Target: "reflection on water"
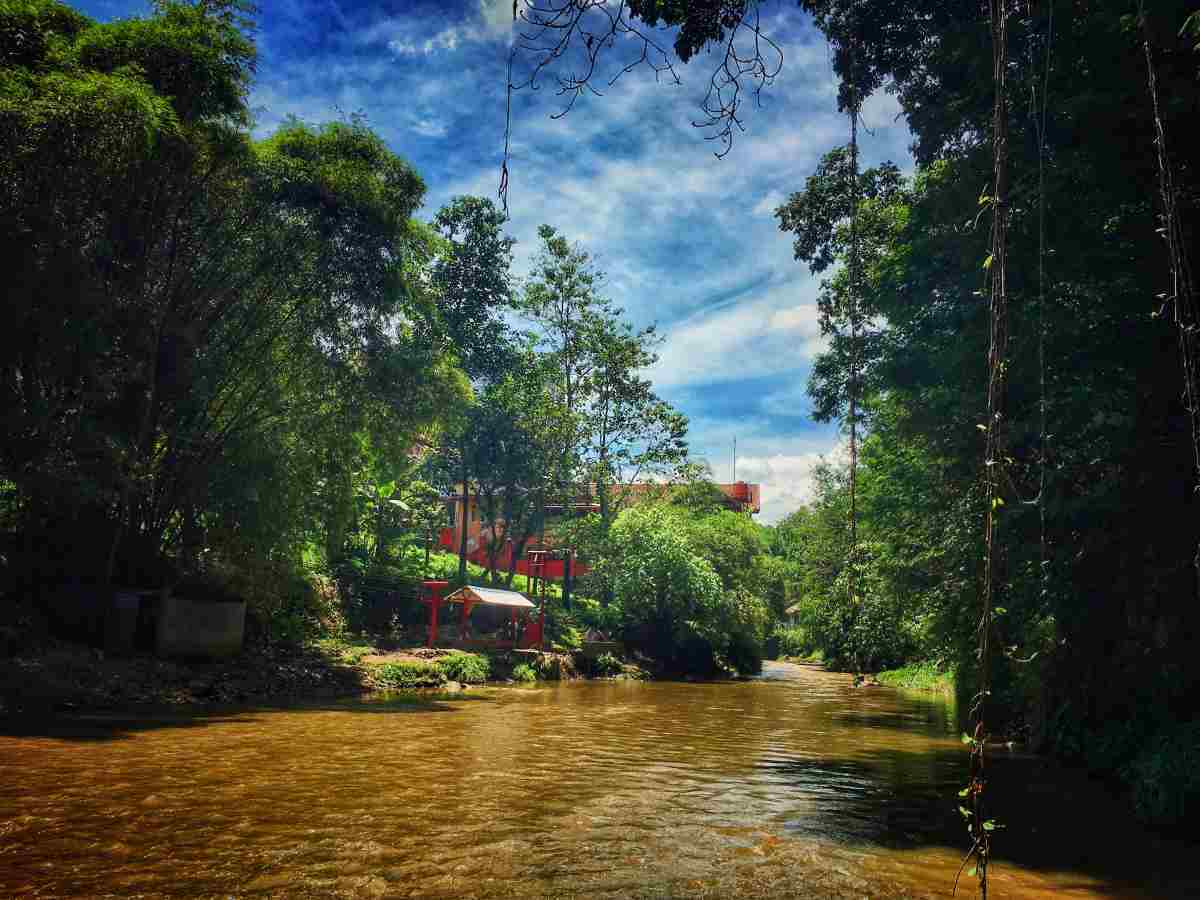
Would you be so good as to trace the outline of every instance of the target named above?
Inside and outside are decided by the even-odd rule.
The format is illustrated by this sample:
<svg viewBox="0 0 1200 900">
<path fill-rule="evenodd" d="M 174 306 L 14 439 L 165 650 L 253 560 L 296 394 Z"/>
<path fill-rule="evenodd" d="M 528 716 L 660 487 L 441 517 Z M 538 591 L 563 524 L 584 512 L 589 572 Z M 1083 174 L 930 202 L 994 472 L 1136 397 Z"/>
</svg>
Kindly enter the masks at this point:
<svg viewBox="0 0 1200 900">
<path fill-rule="evenodd" d="M 483 690 L 433 703 L 356 702 L 301 709 L 133 719 L 90 717 L 0 725 L 0 896 L 609 897 L 947 897 L 965 843 L 954 797 L 966 760 L 945 705 L 901 696 L 884 688 L 852 689 L 846 677 L 784 664 L 769 664 L 763 680 L 722 684 L 597 682 Z M 1044 761 L 1015 758 L 995 765 L 995 793 L 1003 796 L 994 897 L 1200 897 L 1200 881 L 1184 882 L 1189 849 L 1141 835 L 1099 787 Z"/>
</svg>

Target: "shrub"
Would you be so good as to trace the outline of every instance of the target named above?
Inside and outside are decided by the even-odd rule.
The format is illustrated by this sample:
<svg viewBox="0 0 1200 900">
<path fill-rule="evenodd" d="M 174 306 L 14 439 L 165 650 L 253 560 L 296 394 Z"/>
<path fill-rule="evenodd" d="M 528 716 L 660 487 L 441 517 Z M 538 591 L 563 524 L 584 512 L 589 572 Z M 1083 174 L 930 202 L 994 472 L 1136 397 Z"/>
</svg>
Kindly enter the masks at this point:
<svg viewBox="0 0 1200 900">
<path fill-rule="evenodd" d="M 610 653 L 602 653 L 593 662 L 591 667 L 593 674 L 597 677 L 613 677 L 623 672 L 623 665 L 617 657 Z"/>
<path fill-rule="evenodd" d="M 407 689 L 442 686 L 448 679 L 439 665 L 422 660 L 402 660 L 397 662 L 387 663 L 373 668 L 371 674 L 373 680 L 378 687 L 386 689 Z"/>
<path fill-rule="evenodd" d="M 1135 808 L 1140 818 L 1149 823 L 1160 825 L 1176 825 L 1200 819 L 1200 722 L 1192 722 L 1157 734 L 1147 743 L 1141 752 L 1122 772 L 1132 785 Z"/>
<path fill-rule="evenodd" d="M 806 629 L 800 626 L 778 626 L 774 631 L 772 636 L 778 643 L 778 652 L 780 657 L 805 657 L 812 652 L 813 646 Z"/>
<path fill-rule="evenodd" d="M 931 692 L 953 697 L 955 690 L 954 673 L 952 669 L 946 670 L 932 662 L 928 661 L 912 664 L 896 669 L 882 671 L 877 674 L 877 680 L 882 684 L 902 689 Z"/>
<path fill-rule="evenodd" d="M 466 653 L 454 653 L 436 660 L 434 664 L 443 674 L 446 679 L 468 684 L 476 684 L 485 682 L 490 674 L 491 663 L 488 657 L 476 654 Z"/>
<path fill-rule="evenodd" d="M 522 662 L 518 664 L 513 668 L 511 677 L 514 681 L 526 683 L 537 681 L 537 674 L 534 668 L 530 664 Z"/>
<path fill-rule="evenodd" d="M 760 674 L 762 670 L 763 650 L 763 644 L 753 634 L 743 631 L 737 631 L 730 634 L 728 642 L 723 655 L 723 662 L 736 673 L 740 675 L 749 675 Z"/>
</svg>

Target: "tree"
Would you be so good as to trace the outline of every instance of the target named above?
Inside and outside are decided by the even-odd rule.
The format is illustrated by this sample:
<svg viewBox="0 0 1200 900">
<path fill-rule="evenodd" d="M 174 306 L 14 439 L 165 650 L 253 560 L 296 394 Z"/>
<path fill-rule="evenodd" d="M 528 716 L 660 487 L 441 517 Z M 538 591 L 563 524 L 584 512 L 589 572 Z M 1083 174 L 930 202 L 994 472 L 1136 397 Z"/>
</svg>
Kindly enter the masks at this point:
<svg viewBox="0 0 1200 900">
<path fill-rule="evenodd" d="M 547 362 L 530 351 L 516 358 L 516 366 L 501 379 L 486 388 L 471 415 L 465 443 L 487 541 L 488 570 L 496 581 L 497 558 L 506 545 L 512 544 L 507 584 L 511 585 L 517 562 L 530 538 L 537 533 L 543 520 L 548 475 L 555 463 L 560 411 L 549 399 L 548 384 L 553 372 Z"/>
<path fill-rule="evenodd" d="M 457 354 L 467 374 L 478 384 L 498 381 L 512 361 L 511 339 L 501 313 L 514 302 L 510 270 L 514 240 L 503 233 L 505 217 L 488 199 L 467 196 L 455 198 L 435 216 L 433 227 L 441 242 L 431 268 L 431 287 L 439 313 L 435 334 L 430 336 L 431 341 L 443 340 Z M 459 546 L 459 577 L 465 584 L 467 571 L 468 516 L 470 488 L 470 452 L 466 444 L 467 415 L 457 417 L 457 446 L 445 448 L 444 454 L 458 459 L 457 478 L 463 499 Z"/>
<path fill-rule="evenodd" d="M 679 528 L 680 522 L 663 507 L 632 507 L 619 515 L 608 535 L 608 554 L 596 567 L 611 590 L 615 605 L 620 609 L 626 638 L 675 669 L 703 671 L 714 667 L 713 642 L 724 638 L 713 628 L 719 617 L 722 593 L 720 578 L 705 560 L 694 552 Z"/>
<path fill-rule="evenodd" d="M 658 360 L 652 349 L 655 334 L 651 328 L 639 333 L 614 318 L 600 323 L 594 338 L 597 363 L 589 385 L 591 396 L 582 420 L 587 442 L 583 453 L 585 469 L 596 486 L 602 529 L 607 530 L 630 493 L 620 488 L 653 476 L 675 477 L 687 460 L 687 418 L 655 395 L 650 382 L 638 375 Z"/>
<path fill-rule="evenodd" d="M 580 497 L 580 480 L 595 480 L 604 528 L 611 523 L 614 494 L 619 508 L 625 497 L 613 487 L 652 473 L 670 472 L 686 460 L 686 419 L 655 395 L 640 372 L 654 362 L 655 328 L 636 330 L 621 320 L 622 311 L 600 294 L 601 275 L 584 249 L 572 245 L 551 226 L 539 227 L 542 246 L 532 279 L 528 282 L 519 308 L 535 328 L 535 336 L 556 371 L 551 397 L 561 408 L 558 453 L 549 483 L 566 516 Z M 570 576 L 564 576 L 564 600 L 570 602 Z"/>
<path fill-rule="evenodd" d="M 6 258 L 18 276 L 2 313 L 5 347 L 0 369 L 0 410 L 9 436 L 0 455 L 0 477 L 14 485 L 13 565 L 29 583 L 54 578 L 68 558 L 74 571 L 99 581 L 166 583 L 213 558 L 275 564 L 294 563 L 324 516 L 309 487 L 353 501 L 356 431 L 409 435 L 433 424 L 459 384 L 443 349 L 416 337 L 433 312 L 418 287 L 428 236 L 410 220 L 425 188 L 416 173 L 358 120 L 315 127 L 289 122 L 266 140 L 252 141 L 245 102 L 256 59 L 239 2 L 159 3 L 153 16 L 98 25 L 54 2 L 39 1 L 0 8 L 0 187 Z M 329 529 L 329 545 L 338 545 L 339 525 Z"/>
</svg>

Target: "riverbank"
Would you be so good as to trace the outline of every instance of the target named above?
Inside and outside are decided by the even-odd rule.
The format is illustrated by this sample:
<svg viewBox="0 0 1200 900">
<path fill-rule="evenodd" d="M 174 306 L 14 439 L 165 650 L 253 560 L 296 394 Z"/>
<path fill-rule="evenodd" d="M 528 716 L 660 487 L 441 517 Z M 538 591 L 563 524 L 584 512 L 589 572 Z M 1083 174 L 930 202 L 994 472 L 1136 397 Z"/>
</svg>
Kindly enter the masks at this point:
<svg viewBox="0 0 1200 900">
<path fill-rule="evenodd" d="M 458 690 L 472 684 L 522 682 L 584 678 L 647 678 L 650 674 L 637 666 L 617 659 L 588 660 L 573 653 L 524 651 L 472 653 L 446 648 L 380 646 L 368 639 L 327 639 L 296 645 L 258 643 L 227 659 L 208 661 L 162 659 L 148 653 L 117 657 L 87 645 L 44 636 L 23 641 L 0 660 L 0 714 L 97 711 L 143 707 L 182 707 L 227 704 L 275 704 L 317 699 L 360 697 L 386 691 L 420 689 Z"/>
<path fill-rule="evenodd" d="M 899 689 L 917 691 L 947 697 L 955 697 L 955 683 L 953 671 L 943 670 L 931 662 L 911 664 L 897 669 L 878 672 L 872 676 L 878 683 Z"/>
</svg>

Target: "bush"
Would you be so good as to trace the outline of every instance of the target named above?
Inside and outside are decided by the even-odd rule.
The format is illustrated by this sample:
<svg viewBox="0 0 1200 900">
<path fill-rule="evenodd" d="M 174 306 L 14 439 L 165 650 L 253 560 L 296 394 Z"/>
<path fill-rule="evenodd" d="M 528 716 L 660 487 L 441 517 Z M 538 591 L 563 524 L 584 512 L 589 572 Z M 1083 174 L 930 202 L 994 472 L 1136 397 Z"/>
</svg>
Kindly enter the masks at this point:
<svg viewBox="0 0 1200 900">
<path fill-rule="evenodd" d="M 511 676 L 514 681 L 525 683 L 533 682 L 537 680 L 537 672 L 530 664 L 522 662 L 516 665 L 512 671 Z"/>
<path fill-rule="evenodd" d="M 375 667 L 371 671 L 372 679 L 378 687 L 385 689 L 407 689 L 442 686 L 447 680 L 444 671 L 434 663 L 421 660 L 402 660 L 396 662 L 388 663 Z"/>
<path fill-rule="evenodd" d="M 731 634 L 723 656 L 723 662 L 736 673 L 740 675 L 751 675 L 760 674 L 762 670 L 763 652 L 763 644 L 753 634 L 743 631 L 738 631 Z"/>
<path fill-rule="evenodd" d="M 247 605 L 247 631 L 250 636 L 256 632 L 271 641 L 297 643 L 323 635 L 341 633 L 345 626 L 335 591 L 329 582 L 302 572 L 285 563 L 245 560 L 240 565 L 212 564 L 204 571 L 179 582 L 175 588 L 175 594 L 197 600 L 214 599 L 245 600 Z"/>
<path fill-rule="evenodd" d="M 877 674 L 878 683 L 907 690 L 924 691 L 954 697 L 955 689 L 954 669 L 946 670 L 932 662 L 920 662 L 896 669 L 882 671 Z"/>
<path fill-rule="evenodd" d="M 1150 740 L 1123 773 L 1132 786 L 1135 807 L 1140 818 L 1147 823 L 1159 825 L 1177 825 L 1200 819 L 1200 722 L 1192 722 L 1160 733 Z"/>
<path fill-rule="evenodd" d="M 623 672 L 623 664 L 617 657 L 610 653 L 602 653 L 593 662 L 591 667 L 594 677 L 615 677 Z"/>
<path fill-rule="evenodd" d="M 778 644 L 778 653 L 780 657 L 808 657 L 815 648 L 806 629 L 800 626 L 777 626 L 772 635 L 774 639 Z"/>
<path fill-rule="evenodd" d="M 466 684 L 476 684 L 486 682 L 490 674 L 491 665 L 489 657 L 476 654 L 466 653 L 455 653 L 437 659 L 434 664 L 443 674 L 446 679 Z"/>
</svg>

